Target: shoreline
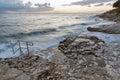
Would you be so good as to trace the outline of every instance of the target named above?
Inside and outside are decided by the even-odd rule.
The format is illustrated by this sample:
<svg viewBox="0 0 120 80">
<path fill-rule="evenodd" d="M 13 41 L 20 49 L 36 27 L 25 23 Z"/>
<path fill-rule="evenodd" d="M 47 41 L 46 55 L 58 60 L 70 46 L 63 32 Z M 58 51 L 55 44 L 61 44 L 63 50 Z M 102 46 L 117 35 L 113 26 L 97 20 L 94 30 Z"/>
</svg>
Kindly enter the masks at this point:
<svg viewBox="0 0 120 80">
<path fill-rule="evenodd" d="M 74 79 L 76 80 L 82 78 L 80 79 L 85 80 L 89 77 L 90 80 L 102 79 L 109 80 L 119 80 L 120 76 L 119 75 L 119 67 L 117 67 L 119 62 L 118 53 L 120 53 L 119 49 L 117 49 L 119 45 L 115 46 L 114 48 L 108 45 L 102 40 L 95 36 L 80 36 L 76 37 L 66 38 L 65 40 L 61 41 L 59 45 L 55 47 L 49 48 L 46 50 L 38 51 L 36 54 L 28 56 L 24 55 L 16 58 L 5 59 L 5 61 L 1 62 L 0 65 L 0 70 L 3 70 L 0 74 L 0 76 L 4 76 L 6 77 L 1 77 L 2 80 L 11 78 L 11 80 L 17 80 L 21 79 L 22 80 L 23 78 L 26 80 L 37 80 L 41 79 L 45 80 L 54 79 L 58 80 L 60 79 L 64 80 L 68 79 Z M 78 51 L 76 52 L 77 48 L 78 50 L 79 48 L 80 52 Z M 12 77 L 8 75 L 13 74 Z M 64 48 L 65 45 L 68 48 Z M 7 69 L 6 73 L 4 70 Z M 91 49 L 93 49 L 93 50 L 91 53 Z M 70 45 L 70 46 L 67 45 L 71 44 Z M 116 51 L 116 52 L 113 51 L 117 50 Z M 70 49 L 71 51 L 68 50 Z M 74 50 L 75 48 L 75 52 Z M 95 55 L 94 53 L 95 51 Z M 109 59 L 110 57 L 110 61 Z"/>
<path fill-rule="evenodd" d="M 53 46 L 45 50 L 39 51 L 38 51 L 34 54 L 28 55 L 30 56 L 24 55 L 14 58 L 7 58 L 3 60 L 1 58 L 0 65 L 0 75 L 2 80 L 40 80 L 38 79 L 47 80 L 80 80 L 78 79 L 84 80 L 88 80 L 86 79 L 93 80 L 119 80 L 120 78 L 120 72 L 119 74 L 120 68 L 119 69 L 120 63 L 119 56 L 120 58 L 120 45 L 118 44 L 113 46 L 109 45 L 103 40 L 98 38 L 98 37 L 90 35 L 84 36 L 86 35 L 80 36 L 78 34 L 77 38 L 76 36 L 67 38 L 60 42 L 59 45 Z M 88 27 L 88 30 L 94 32 L 101 32 L 111 34 L 120 34 L 120 31 L 118 23 L 117 23 L 113 25 L 101 25 L 97 27 Z M 113 27 L 116 26 L 116 28 Z"/>
</svg>

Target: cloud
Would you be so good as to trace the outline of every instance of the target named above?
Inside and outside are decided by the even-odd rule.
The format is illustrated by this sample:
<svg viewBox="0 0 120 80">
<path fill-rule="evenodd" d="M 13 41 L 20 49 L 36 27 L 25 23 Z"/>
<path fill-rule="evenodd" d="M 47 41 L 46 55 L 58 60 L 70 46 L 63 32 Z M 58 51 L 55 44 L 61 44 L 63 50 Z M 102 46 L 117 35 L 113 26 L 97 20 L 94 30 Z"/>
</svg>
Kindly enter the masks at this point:
<svg viewBox="0 0 120 80">
<path fill-rule="evenodd" d="M 39 3 L 36 5 L 31 3 L 32 2 L 24 3 L 22 1 L 18 0 L 0 0 L 0 12 L 13 11 L 19 11 L 30 12 L 34 12 L 47 11 L 53 10 L 54 8 L 50 6 L 50 3 L 40 4 Z M 37 7 L 32 7 L 33 5 Z M 37 5 L 41 5 L 42 6 L 39 6 Z"/>
<path fill-rule="evenodd" d="M 68 6 L 69 5 L 70 6 L 75 5 L 79 5 L 84 6 L 93 4 L 97 3 L 101 3 L 113 1 L 114 0 L 84 0 L 80 1 L 72 2 L 71 4 L 67 4 L 63 6 Z"/>
<path fill-rule="evenodd" d="M 50 6 L 50 3 L 46 3 L 42 4 L 36 3 L 38 4 L 33 5 L 37 7 L 36 9 L 40 10 L 41 11 L 47 11 L 55 9 L 54 8 Z"/>
<path fill-rule="evenodd" d="M 100 3 L 95 5 L 93 5 L 97 7 L 98 6 L 103 6 L 104 4 L 105 3 Z"/>
<path fill-rule="evenodd" d="M 114 4 L 112 3 L 109 3 L 105 5 L 109 6 L 112 6 Z"/>
</svg>

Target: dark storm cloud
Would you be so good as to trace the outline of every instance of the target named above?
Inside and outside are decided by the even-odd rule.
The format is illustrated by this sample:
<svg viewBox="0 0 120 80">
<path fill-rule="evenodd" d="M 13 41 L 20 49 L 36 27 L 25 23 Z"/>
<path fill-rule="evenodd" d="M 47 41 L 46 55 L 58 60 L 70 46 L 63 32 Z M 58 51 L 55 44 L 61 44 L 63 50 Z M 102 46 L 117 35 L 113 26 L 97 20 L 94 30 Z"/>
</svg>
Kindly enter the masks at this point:
<svg viewBox="0 0 120 80">
<path fill-rule="evenodd" d="M 66 4 L 63 6 L 68 6 L 69 5 L 70 6 L 75 5 L 79 5 L 84 6 L 93 4 L 98 3 L 100 3 L 113 1 L 115 0 L 84 0 L 80 1 L 73 2 L 70 4 Z"/>
<path fill-rule="evenodd" d="M 0 12 L 13 11 L 24 11 L 28 12 L 29 11 L 33 12 L 36 11 L 36 12 L 41 11 L 46 11 L 53 10 L 53 7 L 50 6 L 50 3 L 40 4 L 38 4 L 42 6 L 36 6 L 35 4 L 36 8 L 33 8 L 32 5 L 35 5 L 30 2 L 24 4 L 22 1 L 18 0 L 0 0 Z M 48 6 L 48 4 L 49 4 L 49 5 Z"/>
</svg>

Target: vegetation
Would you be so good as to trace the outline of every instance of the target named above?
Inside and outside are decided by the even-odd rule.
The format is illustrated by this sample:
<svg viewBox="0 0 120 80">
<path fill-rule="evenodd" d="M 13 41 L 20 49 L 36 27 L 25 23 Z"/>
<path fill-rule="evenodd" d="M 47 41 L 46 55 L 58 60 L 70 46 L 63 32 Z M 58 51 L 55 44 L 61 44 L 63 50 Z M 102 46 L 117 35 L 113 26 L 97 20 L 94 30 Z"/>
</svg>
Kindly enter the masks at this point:
<svg viewBox="0 0 120 80">
<path fill-rule="evenodd" d="M 98 16 L 107 20 L 118 22 L 120 22 L 120 0 L 117 0 L 113 5 L 113 7 L 116 9 L 113 9 L 104 13 L 100 15 Z"/>
<path fill-rule="evenodd" d="M 118 8 L 120 8 L 120 0 L 116 1 L 113 5 L 113 7 Z"/>
</svg>

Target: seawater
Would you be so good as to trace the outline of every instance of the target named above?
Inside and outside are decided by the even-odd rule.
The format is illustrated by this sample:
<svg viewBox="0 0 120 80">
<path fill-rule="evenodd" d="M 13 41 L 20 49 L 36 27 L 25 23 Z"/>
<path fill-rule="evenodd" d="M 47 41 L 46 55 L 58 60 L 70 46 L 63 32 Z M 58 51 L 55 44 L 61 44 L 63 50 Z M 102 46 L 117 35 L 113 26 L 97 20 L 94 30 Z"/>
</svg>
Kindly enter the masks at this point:
<svg viewBox="0 0 120 80">
<path fill-rule="evenodd" d="M 113 35 L 101 33 L 95 33 L 87 31 L 87 29 L 85 29 L 89 26 L 92 26 L 104 24 L 113 24 L 113 22 L 109 22 L 96 17 L 94 16 L 97 14 L 90 14 L 85 13 L 87 14 L 0 14 L 0 58 L 4 58 L 15 57 L 19 56 L 21 54 L 19 52 L 15 54 L 12 53 L 11 44 L 11 42 L 14 43 L 18 40 L 22 41 L 26 41 L 33 42 L 34 45 L 30 47 L 30 51 L 33 53 L 38 50 L 44 50 L 53 46 L 54 46 L 58 45 L 60 41 L 67 37 L 72 36 L 88 34 L 95 35 L 105 40 L 110 43 L 115 42 L 119 39 L 120 35 Z M 21 46 L 25 47 L 24 45 Z M 18 47 L 17 45 L 16 48 Z"/>
</svg>

